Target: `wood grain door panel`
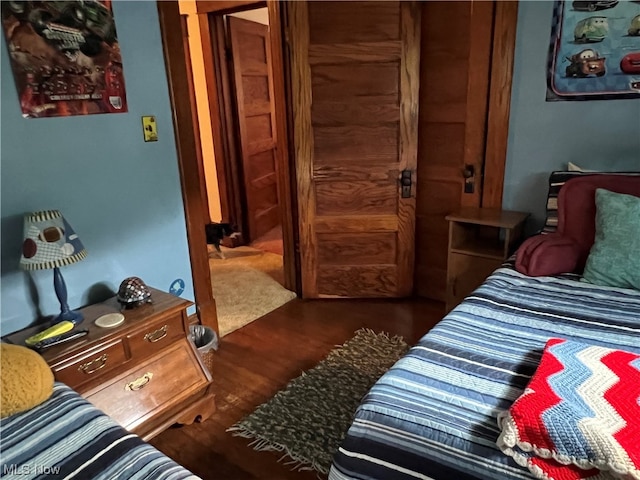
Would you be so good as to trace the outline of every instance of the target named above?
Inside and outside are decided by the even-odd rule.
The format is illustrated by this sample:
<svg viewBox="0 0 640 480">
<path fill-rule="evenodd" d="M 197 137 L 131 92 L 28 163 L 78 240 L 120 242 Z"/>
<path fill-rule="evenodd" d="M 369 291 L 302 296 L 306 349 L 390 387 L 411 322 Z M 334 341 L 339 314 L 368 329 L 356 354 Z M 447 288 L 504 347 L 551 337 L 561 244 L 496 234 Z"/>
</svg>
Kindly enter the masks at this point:
<svg viewBox="0 0 640 480">
<path fill-rule="evenodd" d="M 359 261 L 362 265 L 377 264 L 394 264 L 397 254 L 397 240 L 395 232 L 366 232 L 364 233 L 345 233 L 317 234 L 318 252 L 318 262 L 323 265 L 352 265 Z"/>
<path fill-rule="evenodd" d="M 422 23 L 420 82 L 420 122 L 419 126 L 417 206 L 416 211 L 417 235 L 415 279 L 416 294 L 438 300 L 445 300 L 446 289 L 448 224 L 443 217 L 463 206 L 480 206 L 482 195 L 482 182 L 486 134 L 494 7 L 496 2 L 450 1 L 430 1 L 423 4 Z M 464 165 L 472 165 L 475 169 L 474 192 L 465 194 Z"/>
<path fill-rule="evenodd" d="M 250 164 L 250 168 L 248 175 L 251 181 L 256 181 L 262 178 L 272 176 L 275 172 L 275 158 L 273 150 L 267 150 L 265 151 L 259 152 L 253 155 Z"/>
<path fill-rule="evenodd" d="M 318 272 L 318 292 L 321 297 L 353 297 L 356 290 L 358 297 L 384 297 L 391 296 L 390 292 L 398 291 L 398 270 L 393 264 L 388 265 L 349 265 L 342 266 L 320 265 Z"/>
<path fill-rule="evenodd" d="M 291 47 L 294 129 L 299 215 L 302 288 L 304 297 L 391 297 L 406 296 L 412 294 L 415 239 L 415 184 L 408 198 L 401 198 L 400 178 L 402 170 L 409 170 L 415 182 L 417 147 L 419 48 L 419 5 L 414 2 L 301 2 L 288 2 L 291 37 L 297 40 Z"/>
<path fill-rule="evenodd" d="M 273 79 L 268 38 L 269 33 L 268 26 L 231 16 L 228 21 L 232 55 L 240 139 L 240 146 L 247 212 L 247 224 L 249 231 L 245 232 L 246 240 L 254 240 L 263 235 L 280 223 L 278 193 L 277 189 L 275 108 L 273 93 Z"/>
<path fill-rule="evenodd" d="M 319 166 L 325 164 L 338 166 L 347 163 L 358 165 L 371 165 L 375 164 L 388 165 L 391 158 L 397 157 L 399 148 L 399 133 L 397 125 L 358 126 L 349 125 L 345 126 L 316 126 L 314 130 L 314 162 Z"/>
<path fill-rule="evenodd" d="M 341 124 L 347 121 L 352 122 L 356 125 L 366 126 L 378 124 L 380 118 L 384 118 L 389 122 L 399 122 L 400 110 L 391 103 L 380 102 L 382 99 L 375 97 L 353 97 L 348 102 L 336 101 L 326 101 L 322 103 L 313 105 L 311 121 L 317 126 Z"/>
<path fill-rule="evenodd" d="M 351 180 L 353 181 L 316 182 L 316 214 L 321 215 L 378 214 L 395 214 L 398 209 L 398 196 L 397 187 L 385 180 Z"/>
</svg>

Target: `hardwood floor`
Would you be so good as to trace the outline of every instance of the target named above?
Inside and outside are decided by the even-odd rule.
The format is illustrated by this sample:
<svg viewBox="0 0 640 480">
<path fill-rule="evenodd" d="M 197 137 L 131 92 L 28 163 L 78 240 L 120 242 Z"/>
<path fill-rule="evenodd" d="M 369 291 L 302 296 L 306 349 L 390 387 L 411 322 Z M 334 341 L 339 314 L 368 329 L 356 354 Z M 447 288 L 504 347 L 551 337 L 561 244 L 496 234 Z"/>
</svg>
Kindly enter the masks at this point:
<svg viewBox="0 0 640 480">
<path fill-rule="evenodd" d="M 203 423 L 169 429 L 149 442 L 157 448 L 205 480 L 287 480 L 291 479 L 310 480 L 320 478 L 315 471 L 294 472 L 283 462 L 277 462 L 283 454 L 274 452 L 258 452 L 249 447 L 247 439 L 232 436 L 226 429 L 253 411 L 255 407 L 269 399 L 292 379 L 314 366 L 329 353 L 331 349 L 351 338 L 356 330 L 365 327 L 381 332 L 402 336 L 412 345 L 444 315 L 444 304 L 423 299 L 409 300 L 295 300 L 221 339 L 212 374 L 216 393 L 217 411 L 212 417 Z"/>
</svg>

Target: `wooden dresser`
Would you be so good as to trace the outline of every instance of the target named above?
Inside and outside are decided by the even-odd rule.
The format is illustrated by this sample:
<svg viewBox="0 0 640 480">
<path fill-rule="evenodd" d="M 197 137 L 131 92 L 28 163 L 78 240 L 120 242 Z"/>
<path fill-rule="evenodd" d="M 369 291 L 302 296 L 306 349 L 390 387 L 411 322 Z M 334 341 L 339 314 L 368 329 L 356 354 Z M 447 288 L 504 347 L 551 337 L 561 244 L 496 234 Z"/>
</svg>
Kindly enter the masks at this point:
<svg viewBox="0 0 640 480">
<path fill-rule="evenodd" d="M 67 384 L 130 431 L 148 440 L 174 423 L 188 424 L 208 418 L 215 410 L 215 402 L 211 387 L 211 376 L 196 349 L 187 337 L 189 324 L 186 310 L 193 303 L 150 287 L 153 302 L 132 309 L 122 310 L 115 297 L 104 302 L 80 309 L 85 319 L 76 329 L 88 329 L 89 333 L 84 337 L 46 349 L 41 353 L 54 373 L 56 380 Z M 115 312 L 121 312 L 126 318 L 121 325 L 111 328 L 100 328 L 94 322 L 99 316 Z M 23 340 L 44 328 L 32 327 L 7 336 L 2 340 L 24 346 Z"/>
</svg>

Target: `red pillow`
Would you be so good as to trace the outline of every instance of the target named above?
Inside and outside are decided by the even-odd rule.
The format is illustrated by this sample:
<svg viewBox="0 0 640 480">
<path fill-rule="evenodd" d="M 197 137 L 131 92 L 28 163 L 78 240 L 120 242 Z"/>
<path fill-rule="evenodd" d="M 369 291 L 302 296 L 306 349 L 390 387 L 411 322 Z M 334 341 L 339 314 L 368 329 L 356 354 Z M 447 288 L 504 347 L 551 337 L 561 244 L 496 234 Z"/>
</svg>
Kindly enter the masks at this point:
<svg viewBox="0 0 640 480">
<path fill-rule="evenodd" d="M 549 276 L 564 273 L 573 272 L 576 268 L 580 254 L 580 250 L 576 244 L 572 239 L 557 233 L 543 235 L 536 235 L 525 240 L 518 250 L 516 257 L 515 267 L 518 272 L 531 276 Z"/>
</svg>

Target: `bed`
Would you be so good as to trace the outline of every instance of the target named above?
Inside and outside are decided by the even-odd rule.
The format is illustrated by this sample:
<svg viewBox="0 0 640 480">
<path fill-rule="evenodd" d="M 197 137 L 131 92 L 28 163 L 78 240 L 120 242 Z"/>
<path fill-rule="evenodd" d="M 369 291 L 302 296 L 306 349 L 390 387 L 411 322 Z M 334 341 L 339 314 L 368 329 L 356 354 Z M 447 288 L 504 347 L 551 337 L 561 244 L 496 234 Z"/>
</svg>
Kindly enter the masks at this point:
<svg viewBox="0 0 640 480">
<path fill-rule="evenodd" d="M 508 407 L 522 392 L 538 365 L 544 344 L 549 337 L 559 336 L 587 341 L 594 344 L 617 347 L 640 353 L 640 292 L 628 289 L 617 289 L 586 284 L 569 275 L 554 277 L 530 277 L 519 273 L 508 264 L 492 274 L 485 283 L 450 313 L 415 345 L 367 394 L 357 412 L 356 417 L 335 457 L 329 476 L 331 480 L 358 479 L 477 479 L 498 480 L 535 478 L 496 447 L 499 430 L 496 415 Z"/>
<path fill-rule="evenodd" d="M 519 465 L 496 445 L 501 432 L 498 417 L 523 395 L 539 364 L 547 341 L 553 337 L 640 354 L 640 293 L 638 289 L 596 285 L 580 281 L 581 275 L 574 273 L 534 276 L 518 272 L 513 258 L 487 278 L 483 284 L 454 309 L 428 333 L 374 385 L 358 407 L 355 418 L 335 456 L 329 475 L 329 480 L 418 479 L 454 480 L 510 480 L 535 478 L 529 470 Z M 562 250 L 568 246 L 555 238 L 550 244 L 550 254 L 565 258 Z M 530 262 L 546 269 L 551 264 Z"/>
<path fill-rule="evenodd" d="M 66 385 L 56 381 L 51 397 L 43 403 L 26 411 L 3 418 L 0 422 L 0 477 L 4 478 L 115 479 L 140 479 L 177 480 L 198 478 L 137 436 L 128 432 Z"/>
</svg>

